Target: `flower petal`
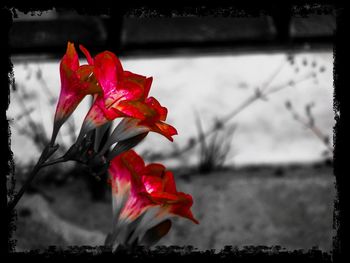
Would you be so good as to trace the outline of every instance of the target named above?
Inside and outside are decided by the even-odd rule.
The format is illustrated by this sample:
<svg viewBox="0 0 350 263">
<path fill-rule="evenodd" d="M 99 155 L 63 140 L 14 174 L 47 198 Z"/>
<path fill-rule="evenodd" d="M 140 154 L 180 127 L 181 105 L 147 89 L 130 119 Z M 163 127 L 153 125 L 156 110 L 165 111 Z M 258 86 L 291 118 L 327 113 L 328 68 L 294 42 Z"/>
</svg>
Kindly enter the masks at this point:
<svg viewBox="0 0 350 263">
<path fill-rule="evenodd" d="M 77 54 L 73 43 L 69 42 L 68 41 L 66 53 L 63 57 L 60 63 L 60 67 L 61 89 L 60 94 L 58 102 L 56 109 L 55 118 L 55 122 L 61 121 L 63 123 L 72 113 L 83 98 L 83 95 L 78 92 L 80 88 L 79 86 L 80 82 L 75 72 L 79 67 L 79 59 Z"/>
<path fill-rule="evenodd" d="M 66 71 L 68 72 L 63 72 L 64 75 L 69 75 L 69 73 L 74 71 L 78 69 L 79 65 L 79 58 L 73 43 L 69 42 L 68 41 L 66 52 L 62 59 L 60 65 L 60 69 L 61 67 L 62 71 Z"/>
<path fill-rule="evenodd" d="M 122 79 L 123 73 L 123 69 L 121 64 L 118 58 L 113 53 L 108 51 L 105 51 L 95 56 L 94 62 L 96 79 L 98 80 L 104 93 L 104 98 L 108 98 L 112 93 L 115 93 L 117 87 L 120 83 Z"/>
<path fill-rule="evenodd" d="M 158 120 L 163 121 L 165 121 L 167 116 L 167 108 L 164 107 L 160 105 L 160 104 L 154 97 L 150 97 L 146 99 L 146 104 L 157 112 L 157 116 Z"/>
<path fill-rule="evenodd" d="M 79 59 L 73 43 L 68 42 L 66 52 L 60 63 L 60 71 L 61 87 L 60 94 L 55 113 L 53 135 L 52 133 L 51 144 L 55 141 L 56 137 L 61 126 L 70 116 L 86 95 L 91 94 L 100 93 L 102 92 L 93 73 L 93 68 L 87 65 L 79 66 Z"/>
<path fill-rule="evenodd" d="M 126 164 L 128 162 L 137 170 L 141 170 L 144 165 L 142 158 L 132 151 L 127 152 L 123 153 L 113 159 L 110 164 L 109 171 L 110 183 L 112 187 L 113 205 L 114 203 L 113 212 L 116 217 L 119 217 L 123 207 L 129 202 L 130 207 L 129 195 L 130 197 L 130 191 L 132 180 L 132 172 Z"/>
<path fill-rule="evenodd" d="M 101 96 L 96 96 L 93 104 L 89 110 L 83 122 L 79 137 L 79 138 L 83 138 L 84 135 L 88 132 L 109 122 L 119 117 L 126 117 L 126 115 L 125 114 L 114 109 L 113 111 L 106 110 L 104 106 L 104 102 Z"/>
<path fill-rule="evenodd" d="M 123 203 L 117 197 L 122 190 L 120 189 L 124 184 L 129 186 L 127 193 L 127 200 L 122 208 L 118 210 L 118 220 L 114 229 L 114 236 L 121 235 L 123 237 L 115 242 L 132 244 L 143 239 L 149 229 L 155 226 L 173 216 L 180 216 L 189 219 L 195 223 L 200 223 L 194 217 L 191 210 L 193 202 L 191 195 L 186 194 L 182 192 L 177 192 L 173 173 L 169 171 L 162 164 L 152 163 L 146 166 L 141 157 L 134 150 L 130 150 L 119 155 L 113 159 L 109 170 L 112 178 L 120 188 L 113 192 L 115 203 Z M 122 234 L 119 229 L 131 226 L 133 231 Z"/>
<path fill-rule="evenodd" d="M 178 134 L 176 129 L 172 126 L 163 122 L 158 122 L 153 125 L 152 125 L 151 129 L 152 131 L 160 134 L 164 136 L 171 141 L 173 141 L 172 135 L 173 136 Z M 141 126 L 143 123 L 144 122 L 140 122 Z"/>
<path fill-rule="evenodd" d="M 83 52 L 86 57 L 87 61 L 89 65 L 94 65 L 94 61 L 90 54 L 90 53 L 83 45 L 79 45 L 80 50 Z"/>
<path fill-rule="evenodd" d="M 141 100 L 142 98 L 143 102 L 148 96 L 153 79 L 152 77 L 147 78 L 147 77 L 133 73 L 129 71 L 124 71 L 124 80 L 123 78 L 124 86 L 127 88 L 125 89 L 130 89 L 135 85 L 142 88 L 142 92 L 143 92 Z"/>
<path fill-rule="evenodd" d="M 193 201 L 192 196 L 181 192 L 177 192 L 176 194 L 162 193 L 153 193 L 151 194 L 152 200 L 156 200 L 158 202 L 163 203 L 162 208 L 161 206 L 161 211 L 158 215 L 158 217 L 163 217 L 167 214 L 171 214 L 189 219 L 194 222 L 194 223 L 199 224 L 199 220 L 195 219 L 192 213 L 191 208 L 193 204 Z"/>
<path fill-rule="evenodd" d="M 85 94 L 94 94 L 99 93 L 97 94 L 102 94 L 102 90 L 98 83 L 93 71 L 94 70 L 93 66 L 85 65 L 81 65 L 76 72 L 78 78 L 80 82 L 80 88 L 76 91 Z"/>
<path fill-rule="evenodd" d="M 175 203 L 171 205 L 169 205 L 169 213 L 175 214 L 175 215 L 190 219 L 192 221 L 197 224 L 199 224 L 199 222 L 198 220 L 194 218 L 193 214 L 190 208 L 192 207 L 193 201 L 192 196 L 181 192 L 179 192 L 178 195 L 179 198 L 177 203 Z"/>
<path fill-rule="evenodd" d="M 173 173 L 170 171 L 166 171 L 164 175 L 164 191 L 170 193 L 176 193 L 177 191 L 176 187 L 175 180 Z"/>
<path fill-rule="evenodd" d="M 165 173 L 165 169 L 166 169 L 164 165 L 157 163 L 152 163 L 145 166 L 145 167 L 142 172 L 142 175 L 145 176 L 150 176 L 163 177 L 164 173 Z"/>
<path fill-rule="evenodd" d="M 192 196 L 181 192 L 177 192 L 173 173 L 170 171 L 163 171 L 160 175 L 160 172 L 163 167 L 157 164 L 152 164 L 156 166 L 150 166 L 150 170 L 156 171 L 152 176 L 148 175 L 144 175 L 142 179 L 148 192 L 150 195 L 152 200 L 157 203 L 161 205 L 161 211 L 159 214 L 160 217 L 164 217 L 168 213 L 187 218 L 191 220 L 196 223 L 199 223 L 193 216 L 191 211 L 191 207 L 193 203 Z"/>
<path fill-rule="evenodd" d="M 122 119 L 122 120 L 113 131 L 111 135 L 109 137 L 107 142 L 106 143 L 106 147 L 109 147 L 116 142 L 126 140 L 130 138 L 134 137 L 138 135 L 149 131 L 150 130 L 146 127 L 139 126 L 137 125 L 140 120 L 133 118 L 129 118 L 127 117 Z"/>
<path fill-rule="evenodd" d="M 101 109 L 97 103 L 94 103 L 91 107 L 84 120 L 83 125 L 81 129 L 81 133 L 83 133 L 82 135 L 86 134 L 89 131 L 93 129 L 101 126 L 105 124 L 110 121 L 106 118 L 106 117 L 103 110 Z"/>
<path fill-rule="evenodd" d="M 122 101 L 113 108 L 117 110 L 117 111 L 122 112 L 129 117 L 137 118 L 138 119 L 143 120 L 147 118 L 152 118 L 156 113 L 153 109 L 149 107 L 144 103 L 140 101 L 131 101 L 125 100 L 123 101 Z"/>
</svg>

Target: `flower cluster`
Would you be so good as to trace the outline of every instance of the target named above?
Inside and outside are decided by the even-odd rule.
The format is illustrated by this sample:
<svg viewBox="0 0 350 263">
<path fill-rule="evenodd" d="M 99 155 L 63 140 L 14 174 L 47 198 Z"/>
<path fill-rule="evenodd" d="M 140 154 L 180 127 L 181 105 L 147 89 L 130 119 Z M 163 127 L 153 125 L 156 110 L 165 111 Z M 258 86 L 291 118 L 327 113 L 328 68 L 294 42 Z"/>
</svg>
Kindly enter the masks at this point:
<svg viewBox="0 0 350 263">
<path fill-rule="evenodd" d="M 79 65 L 79 59 L 73 43 L 68 43 L 67 50 L 60 64 L 61 90 L 59 99 L 56 110 L 52 140 L 53 143 L 62 124 L 66 121 L 86 95 L 93 95 L 93 103 L 83 122 L 78 141 L 82 140 L 85 134 L 92 130 L 116 119 L 124 117 L 124 119 L 117 128 L 115 132 L 108 142 L 109 146 L 118 141 L 124 140 L 142 133 L 151 131 L 159 133 L 172 141 L 172 136 L 177 134 L 176 129 L 164 122 L 167 116 L 167 109 L 161 106 L 159 102 L 153 97 L 148 97 L 153 78 L 149 78 L 123 70 L 121 63 L 114 53 L 108 51 L 100 52 L 93 59 L 87 49 L 80 45 L 80 49 L 85 55 L 89 65 Z"/>
<path fill-rule="evenodd" d="M 167 170 L 162 164 L 153 163 L 146 165 L 141 157 L 134 150 L 129 150 L 119 155 L 113 159 L 109 168 L 109 182 L 112 186 L 113 200 L 113 220 L 118 223 L 116 224 L 113 232 L 118 234 L 110 239 L 114 245 L 122 244 L 131 245 L 135 243 L 144 245 L 148 245 L 149 239 L 154 234 L 146 231 L 162 224 L 162 222 L 173 216 L 180 216 L 189 219 L 198 225 L 199 222 L 194 217 L 191 211 L 193 201 L 191 196 L 182 192 L 178 192 L 176 188 L 174 177 L 172 172 Z M 160 238 L 159 235 L 151 238 Z"/>
<path fill-rule="evenodd" d="M 162 165 L 156 163 L 145 165 L 143 160 L 132 148 L 145 138 L 149 132 L 157 132 L 173 142 L 172 136 L 177 134 L 176 129 L 165 122 L 167 117 L 167 108 L 163 107 L 154 97 L 149 97 L 149 93 L 153 79 L 124 70 L 121 63 L 115 54 L 109 51 L 102 52 L 92 57 L 87 49 L 80 45 L 80 49 L 85 56 L 88 64 L 80 65 L 79 58 L 73 43 L 68 43 L 66 52 L 60 64 L 61 90 L 55 114 L 51 145 L 54 145 L 58 133 L 61 127 L 74 111 L 87 94 L 93 97 L 92 104 L 84 120 L 76 143 L 68 150 L 62 159 L 80 161 L 95 169 L 103 172 L 108 170 L 110 184 L 112 188 L 113 212 L 113 226 L 112 233 L 107 236 L 106 243 L 115 249 L 118 245 L 132 245 L 136 244 L 151 245 L 156 242 L 168 232 L 171 226 L 170 216 L 178 216 L 187 218 L 198 224 L 191 211 L 193 201 L 190 195 L 177 191 L 173 174 Z M 106 132 L 105 125 L 111 124 L 117 118 L 122 119 L 107 139 L 102 146 L 100 140 L 93 139 L 92 132 Z M 114 148 L 109 152 L 110 147 L 115 144 Z"/>
</svg>

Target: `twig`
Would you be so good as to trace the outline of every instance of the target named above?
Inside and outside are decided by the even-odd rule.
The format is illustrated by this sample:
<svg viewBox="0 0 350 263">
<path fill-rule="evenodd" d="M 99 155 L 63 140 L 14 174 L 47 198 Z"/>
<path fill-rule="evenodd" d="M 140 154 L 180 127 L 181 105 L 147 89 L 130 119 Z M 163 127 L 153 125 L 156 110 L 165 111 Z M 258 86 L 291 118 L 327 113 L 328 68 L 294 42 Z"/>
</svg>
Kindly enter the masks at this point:
<svg viewBox="0 0 350 263">
<path fill-rule="evenodd" d="M 30 115 L 30 111 L 27 108 L 24 101 L 23 97 L 18 93 L 18 94 L 17 98 L 24 112 L 23 116 L 26 117 L 28 125 L 32 131 L 32 137 L 37 144 L 38 142 L 41 146 L 41 150 L 48 144 L 48 140 L 44 133 L 40 132 L 40 130 L 35 122 Z M 23 88 L 24 90 L 24 85 Z"/>
<path fill-rule="evenodd" d="M 278 75 L 287 63 L 287 60 L 283 59 L 283 61 L 281 63 L 271 75 L 269 79 L 264 83 L 260 89 L 262 91 L 266 90 L 270 85 L 273 81 Z"/>
<path fill-rule="evenodd" d="M 49 145 L 47 145 L 43 151 L 38 161 L 29 175 L 24 184 L 14 198 L 8 205 L 8 211 L 10 212 L 14 209 L 18 202 L 21 198 L 26 190 L 29 186 L 41 168 L 42 168 L 49 165 L 44 165 L 45 161 L 50 157 L 51 157 L 53 153 L 57 150 L 59 146 L 57 145 L 53 146 Z"/>
<path fill-rule="evenodd" d="M 331 153 L 333 152 L 333 146 L 332 148 L 329 144 L 325 142 L 325 138 L 327 138 L 327 136 L 323 134 L 319 128 L 315 126 L 313 119 L 310 112 L 308 113 L 309 121 L 304 120 L 293 108 L 290 102 L 289 101 L 286 105 L 287 110 L 290 111 L 294 119 L 300 123 L 306 128 L 312 131 L 315 136 L 326 146 L 327 150 Z"/>
<path fill-rule="evenodd" d="M 244 101 L 235 109 L 220 120 L 218 122 L 225 123 L 229 121 L 241 112 L 250 105 L 257 101 L 259 99 L 266 99 L 266 97 L 272 94 L 280 91 L 288 87 L 293 86 L 309 79 L 314 75 L 311 74 L 307 74 L 296 81 L 289 81 L 271 88 L 264 93 L 261 89 L 255 90 L 255 92 Z M 157 153 L 157 159 L 162 160 L 174 157 L 184 153 L 192 149 L 199 143 L 219 129 L 216 124 L 206 132 L 201 136 L 199 140 L 194 140 L 193 143 L 186 146 L 181 150 L 176 152 L 171 152 L 167 154 L 159 155 Z M 149 158 L 152 159 L 152 156 Z"/>
</svg>

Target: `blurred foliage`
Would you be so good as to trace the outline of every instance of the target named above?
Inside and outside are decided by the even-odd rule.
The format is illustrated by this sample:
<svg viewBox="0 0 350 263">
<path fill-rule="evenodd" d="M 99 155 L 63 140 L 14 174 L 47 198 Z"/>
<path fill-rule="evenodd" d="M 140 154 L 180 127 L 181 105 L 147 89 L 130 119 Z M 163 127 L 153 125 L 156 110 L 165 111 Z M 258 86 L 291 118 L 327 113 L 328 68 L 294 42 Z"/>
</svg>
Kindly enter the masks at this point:
<svg viewBox="0 0 350 263">
<path fill-rule="evenodd" d="M 286 173 L 291 173 L 288 178 L 294 176 L 293 180 L 281 181 L 273 179 L 265 180 L 264 175 L 271 176 L 274 171 L 257 171 L 259 183 L 247 180 L 248 176 L 242 172 L 220 177 L 218 170 L 222 169 L 232 147 L 232 140 L 236 130 L 236 124 L 228 124 L 230 120 L 258 99 L 267 100 L 267 96 L 286 87 L 294 87 L 299 81 L 290 79 L 284 84 L 268 89 L 269 85 L 281 69 L 280 67 L 265 84 L 254 90 L 254 94 L 225 117 L 213 121 L 212 128 L 207 131 L 203 129 L 199 114 L 196 123 L 198 136 L 190 139 L 185 147 L 180 147 L 174 142 L 174 151 L 167 157 L 177 157 L 186 160 L 186 154 L 198 146 L 198 170 L 201 174 L 211 173 L 207 180 L 195 180 L 190 184 L 182 183 L 189 188 L 196 201 L 196 209 L 200 217 L 202 228 L 190 229 L 184 224 L 179 226 L 169 239 L 173 238 L 174 243 L 187 242 L 186 238 L 190 238 L 198 245 L 213 247 L 229 243 L 241 245 L 256 241 L 260 244 L 278 241 L 285 246 L 293 248 L 303 247 L 307 248 L 318 243 L 323 248 L 330 249 L 332 228 L 330 224 L 332 217 L 331 209 L 334 187 L 333 182 L 319 178 L 316 185 L 313 180 L 305 181 L 303 178 L 314 174 L 319 176 L 321 172 L 302 169 L 300 178 L 295 178 L 296 172 L 286 168 Z M 107 184 L 103 181 L 98 181 L 90 175 L 88 170 L 75 162 L 44 168 L 28 190 L 28 193 L 39 193 L 54 206 L 57 211 L 64 214 L 68 219 L 75 223 L 92 229 L 97 228 L 107 231 L 110 217 L 105 216 L 110 209 L 108 202 L 91 202 L 85 192 L 70 182 L 76 179 L 82 180 L 90 190 L 90 198 L 101 199 L 105 196 Z M 29 101 L 39 99 L 34 92 L 28 92 L 24 84 L 13 85 L 14 94 L 22 110 L 13 123 L 15 129 L 32 140 L 40 152 L 47 143 L 48 138 L 44 131 L 42 123 L 31 116 L 35 109 L 27 106 Z M 21 247 L 45 248 L 47 244 L 65 245 L 64 239 L 30 219 L 30 212 L 21 210 L 19 218 L 19 231 L 15 234 L 20 240 Z M 305 119 L 293 112 L 294 119 L 300 121 L 315 134 L 329 148 L 330 139 L 320 131 L 312 111 L 315 103 L 310 103 L 305 106 Z M 298 66 L 293 56 L 286 58 L 298 73 L 300 66 L 313 68 L 311 76 L 317 82 L 317 74 L 325 71 L 324 66 L 318 67 L 316 62 L 304 60 Z M 28 68 L 28 78 L 34 76 L 38 80 L 43 91 L 47 96 L 49 103 L 53 108 L 57 99 L 50 92 L 39 68 L 34 75 Z M 28 173 L 35 164 L 25 166 L 18 163 L 16 167 L 16 179 L 19 184 L 23 183 Z M 71 143 L 76 142 L 74 120 L 70 118 L 68 128 Z M 294 110 L 292 103 L 286 102 L 287 109 Z M 166 158 L 167 154 L 160 154 L 156 158 Z M 62 145 L 62 153 L 68 148 Z M 239 180 L 242 174 L 246 181 Z M 290 214 L 294 215 L 292 221 Z M 234 189 L 235 195 L 231 195 Z M 49 187 L 39 187 L 44 185 Z"/>
<path fill-rule="evenodd" d="M 198 136 L 189 138 L 187 144 L 180 146 L 175 141 L 172 145 L 173 149 L 169 152 L 159 152 L 161 153 L 147 151 L 142 154 L 145 159 L 151 161 L 156 161 L 173 158 L 178 158 L 185 167 L 188 162 L 188 156 L 197 150 L 198 161 L 197 168 L 203 173 L 218 169 L 222 169 L 224 166 L 231 148 L 232 138 L 235 131 L 235 125 L 229 124 L 236 116 L 259 99 L 267 101 L 269 96 L 286 88 L 291 87 L 295 87 L 300 83 L 312 79 L 317 86 L 319 74 L 325 73 L 326 67 L 314 59 L 310 61 L 306 58 L 302 58 L 297 60 L 293 54 L 287 54 L 285 60 L 267 77 L 265 82 L 254 88 L 252 94 L 245 100 L 230 112 L 220 118 L 218 117 L 210 124 L 208 129 L 204 130 L 201 126 L 199 118 L 197 116 L 197 124 Z M 38 97 L 35 91 L 29 92 L 25 84 L 19 83 L 12 86 L 14 97 L 22 111 L 16 116 L 12 122 L 13 127 L 21 134 L 28 137 L 34 144 L 40 153 L 48 141 L 48 137 L 40 120 L 32 117 L 35 107 L 28 106 L 34 101 L 38 102 Z M 29 81 L 34 78 L 39 84 L 38 91 L 46 95 L 47 102 L 50 107 L 55 107 L 57 97 L 53 95 L 45 80 L 41 67 L 33 68 L 26 65 L 24 68 L 26 72 L 25 81 Z M 321 140 L 327 146 L 327 150 L 323 153 L 329 160 L 331 157 L 332 148 L 329 144 L 329 137 L 323 134 L 315 125 L 315 119 L 312 113 L 313 104 L 308 104 L 305 108 L 307 120 L 307 127 L 311 129 Z M 278 85 L 271 84 L 278 76 L 286 66 L 291 67 L 294 74 L 284 82 Z M 72 115 L 65 126 L 69 139 L 70 145 L 76 141 L 75 131 L 76 126 Z M 90 176 L 85 176 L 91 191 L 95 191 L 103 183 Z M 54 173 L 49 177 L 54 181 L 61 181 L 59 173 Z M 69 147 L 61 143 L 59 155 L 65 153 Z M 99 196 L 103 195 L 103 187 L 93 195 Z M 248 83 L 244 83 L 244 88 L 251 88 Z"/>
<path fill-rule="evenodd" d="M 212 123 L 210 128 L 205 131 L 202 128 L 199 120 L 197 116 L 197 130 L 200 132 L 197 138 L 191 137 L 186 145 L 181 147 L 173 142 L 173 150 L 168 152 L 153 152 L 145 151 L 143 154 L 144 158 L 150 161 L 157 161 L 174 158 L 180 158 L 183 165 L 188 164 L 188 155 L 193 154 L 193 150 L 199 147 L 198 156 L 198 169 L 203 172 L 215 169 L 220 169 L 224 166 L 225 160 L 230 149 L 230 145 L 234 131 L 234 125 L 230 125 L 230 121 L 258 100 L 262 100 L 268 102 L 268 97 L 271 95 L 287 88 L 295 88 L 297 85 L 309 80 L 313 80 L 313 85 L 319 85 L 318 76 L 326 71 L 326 67 L 315 59 L 310 61 L 305 57 L 297 60 L 294 54 L 289 53 L 281 63 L 266 79 L 261 85 L 253 88 L 253 93 L 243 101 L 230 112 L 220 118 L 215 119 Z M 282 71 L 286 67 L 290 68 L 292 72 L 291 77 L 280 84 L 272 85 L 273 81 L 279 76 Z M 329 139 L 326 135 L 322 135 L 322 140 L 327 146 L 327 152 L 321 153 L 329 159 L 330 153 L 333 150 L 329 146 Z M 305 108 L 308 115 L 309 121 L 314 123 L 314 118 L 311 112 L 312 104 Z M 246 82 L 240 82 L 238 88 L 251 88 Z M 322 131 L 318 131 L 319 134 L 321 138 Z M 313 131 L 318 127 L 312 126 Z"/>
<path fill-rule="evenodd" d="M 24 66 L 25 74 L 25 81 L 28 82 L 34 80 L 38 83 L 37 90 L 33 91 L 27 91 L 29 89 L 25 83 L 13 83 L 12 86 L 13 97 L 16 104 L 20 107 L 20 111 L 10 122 L 11 126 L 18 131 L 21 135 L 25 136 L 32 141 L 38 152 L 42 152 L 49 142 L 49 137 L 44 128 L 42 118 L 33 117 L 33 113 L 41 114 L 40 110 L 37 109 L 37 105 L 40 105 L 40 100 L 39 93 L 44 94 L 47 100 L 45 101 L 49 108 L 55 109 L 58 97 L 53 95 L 45 80 L 43 73 L 40 67 L 31 67 L 25 64 Z M 66 183 L 74 178 L 81 177 L 85 180 L 86 184 L 90 191 L 93 198 L 98 200 L 105 198 L 107 190 L 106 184 L 102 179 L 98 180 L 94 177 L 89 175 L 89 171 L 82 166 L 78 165 L 74 162 L 70 162 L 45 168 L 40 174 L 29 188 L 29 192 L 34 192 L 39 193 L 48 200 L 53 199 L 41 189 L 40 184 L 53 184 L 58 186 Z M 68 136 L 68 144 L 63 139 L 59 132 L 60 146 L 54 156 L 60 156 L 66 153 L 69 147 L 76 142 L 76 128 L 73 116 L 69 117 L 63 130 Z M 29 173 L 33 168 L 35 164 L 33 161 L 26 165 L 17 160 L 14 171 L 16 177 L 9 178 L 8 182 L 12 181 L 9 193 L 11 196 L 14 192 L 15 180 L 19 185 L 23 185 Z"/>
<path fill-rule="evenodd" d="M 332 168 L 324 165 L 316 167 L 304 166 L 284 166 L 285 176 L 281 178 L 274 175 L 275 168 L 270 166 L 262 167 L 246 167 L 225 171 L 214 171 L 208 176 L 192 176 L 190 182 L 176 175 L 178 188 L 192 194 L 195 201 L 194 211 L 201 223 L 198 227 L 193 227 L 184 220 L 174 219 L 172 229 L 159 245 L 192 245 L 201 249 L 221 249 L 226 245 L 240 246 L 249 245 L 264 245 L 269 246 L 278 244 L 289 249 L 309 249 L 316 244 L 320 249 L 330 251 L 332 247 L 332 239 L 334 235 L 332 224 L 333 203 L 336 194 L 332 172 Z M 85 229 L 101 231 L 106 234 L 110 231 L 111 213 L 110 200 L 105 202 L 91 202 L 90 196 L 84 189 L 82 178 L 67 185 L 58 186 L 47 186 L 46 191 L 57 197 L 50 206 L 57 215 L 73 224 Z M 33 216 L 26 211 L 18 210 L 19 217 L 14 238 L 18 240 L 17 245 L 21 248 L 40 249 L 50 245 L 67 246 L 59 235 L 42 227 L 42 224 L 34 223 Z"/>
<path fill-rule="evenodd" d="M 286 109 L 291 113 L 293 119 L 300 123 L 303 127 L 311 131 L 319 140 L 325 147 L 326 148 L 322 153 L 322 155 L 325 159 L 325 161 L 332 162 L 333 152 L 333 146 L 331 145 L 329 136 L 323 133 L 320 128 L 316 125 L 315 117 L 312 112 L 312 109 L 315 105 L 314 101 L 307 104 L 306 104 L 304 108 L 305 112 L 305 117 L 303 117 L 295 110 L 291 101 L 287 100 L 285 104 Z"/>
<path fill-rule="evenodd" d="M 197 113 L 196 120 L 196 124 L 198 132 L 199 150 L 199 154 L 198 171 L 204 174 L 209 173 L 213 171 L 222 169 L 225 161 L 230 151 L 231 147 L 232 138 L 236 128 L 236 125 L 232 125 L 224 129 L 223 124 L 217 119 L 216 124 L 217 129 L 213 135 L 209 137 L 205 136 L 201 121 L 199 116 Z"/>
</svg>

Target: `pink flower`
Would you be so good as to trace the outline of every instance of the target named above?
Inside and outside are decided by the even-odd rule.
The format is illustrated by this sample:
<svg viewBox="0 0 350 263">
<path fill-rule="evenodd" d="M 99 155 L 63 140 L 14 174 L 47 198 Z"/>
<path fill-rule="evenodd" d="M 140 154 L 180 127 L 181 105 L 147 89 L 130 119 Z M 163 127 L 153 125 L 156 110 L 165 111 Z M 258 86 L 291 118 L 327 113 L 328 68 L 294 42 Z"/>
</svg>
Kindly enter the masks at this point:
<svg viewBox="0 0 350 263">
<path fill-rule="evenodd" d="M 118 141 L 130 138 L 132 134 L 138 135 L 144 131 L 153 131 L 163 135 L 172 141 L 172 136 L 178 133 L 175 128 L 165 123 L 167 113 L 167 109 L 161 106 L 157 100 L 152 97 L 148 97 L 153 78 L 140 75 L 128 71 L 124 71 L 119 59 L 111 52 L 107 51 L 100 53 L 93 59 L 87 50 L 81 46 L 81 49 L 85 54 L 90 65 L 94 67 L 94 74 L 103 92 L 95 96 L 94 102 L 85 118 L 81 131 L 80 138 L 89 131 L 117 118 L 125 117 L 125 121 L 122 122 L 125 127 L 121 127 L 123 131 L 129 133 L 119 137 L 118 134 L 114 134 L 108 143 L 109 146 Z"/>
<path fill-rule="evenodd" d="M 119 155 L 112 160 L 109 168 L 110 182 L 112 186 L 113 210 L 113 222 L 112 242 L 114 247 L 120 244 L 127 245 L 133 244 L 135 241 L 140 243 L 147 242 L 144 238 L 147 231 L 152 228 L 163 223 L 171 217 L 178 216 L 186 218 L 197 224 L 200 223 L 194 217 L 191 210 L 193 200 L 191 195 L 177 191 L 173 174 L 169 171 L 161 164 L 154 163 L 146 165 L 141 157 L 132 150 L 129 150 Z"/>
<path fill-rule="evenodd" d="M 61 89 L 54 119 L 54 127 L 51 142 L 53 144 L 60 128 L 63 124 L 70 116 L 86 95 L 91 94 L 97 94 L 102 92 L 93 73 L 93 67 L 88 65 L 79 66 L 79 59 L 73 43 L 68 42 L 66 53 L 63 57 L 60 63 L 60 67 Z"/>
<path fill-rule="evenodd" d="M 138 101 L 130 102 L 130 104 L 134 104 L 136 108 L 140 109 L 144 114 L 144 119 L 128 118 L 124 118 L 117 127 L 114 131 L 110 137 L 110 145 L 117 141 L 121 141 L 140 134 L 146 132 L 150 132 L 150 131 L 158 133 L 164 136 L 171 141 L 173 141 L 172 136 L 177 135 L 177 130 L 172 126 L 164 122 L 167 116 L 167 108 L 161 106 L 159 102 L 153 97 L 150 97 L 145 100 L 145 106 Z"/>
<path fill-rule="evenodd" d="M 82 49 L 88 58 L 90 65 L 93 65 L 94 70 L 94 74 L 102 90 L 102 93 L 95 96 L 94 102 L 85 118 L 82 130 L 85 133 L 108 122 L 120 117 L 144 118 L 144 113 L 130 101 L 144 100 L 145 96 L 149 92 L 151 80 L 152 79 L 123 70 L 122 66 L 118 58 L 111 52 L 107 51 L 97 54 L 93 60 L 86 49 L 82 47 Z"/>
<path fill-rule="evenodd" d="M 138 108 L 144 115 L 144 119 L 130 118 L 127 117 L 122 120 L 114 130 L 105 144 L 101 152 L 103 155 L 108 149 L 108 148 L 116 142 L 124 142 L 137 136 L 142 134 L 146 134 L 151 131 L 158 133 L 164 136 L 171 141 L 173 141 L 172 135 L 173 136 L 177 134 L 177 130 L 172 126 L 164 122 L 167 116 L 167 109 L 161 106 L 157 100 L 152 97 L 150 97 L 145 100 L 145 103 L 141 103 L 137 101 L 130 102 L 130 104 L 134 104 L 135 108 Z M 119 151 L 119 144 L 118 143 L 110 153 L 110 158 L 113 158 Z"/>
<path fill-rule="evenodd" d="M 144 212 L 151 207 L 156 206 L 160 208 L 159 212 L 156 216 L 162 217 L 168 214 L 175 215 L 187 218 L 198 224 L 191 211 L 191 207 L 193 203 L 192 196 L 181 192 L 177 191 L 173 174 L 162 165 L 154 163 L 146 165 L 141 157 L 132 149 L 119 155 L 112 160 L 109 171 L 113 194 L 118 200 L 126 200 L 123 208 L 117 208 L 121 220 L 134 221 Z M 121 204 L 124 202 L 118 202 Z"/>
</svg>

